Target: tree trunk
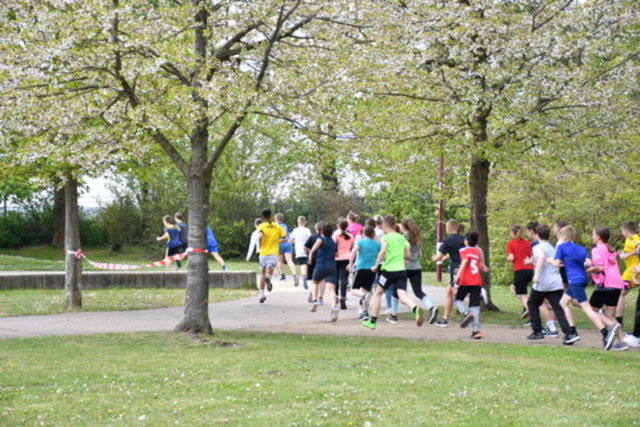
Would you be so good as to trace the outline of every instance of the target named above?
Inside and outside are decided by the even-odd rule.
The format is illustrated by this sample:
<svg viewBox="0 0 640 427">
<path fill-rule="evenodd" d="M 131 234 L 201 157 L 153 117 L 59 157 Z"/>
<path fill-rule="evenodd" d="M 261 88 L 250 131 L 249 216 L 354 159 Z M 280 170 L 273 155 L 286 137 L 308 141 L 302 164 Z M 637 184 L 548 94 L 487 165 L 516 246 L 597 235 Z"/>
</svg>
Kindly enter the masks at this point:
<svg viewBox="0 0 640 427">
<path fill-rule="evenodd" d="M 193 252 L 189 255 L 188 264 L 186 295 L 184 317 L 180 324 L 174 329 L 178 332 L 213 334 L 208 314 L 209 283 L 208 278 L 208 253 L 201 253 Z M 206 249 L 206 229 L 208 213 L 208 202 L 210 194 L 210 177 L 195 173 L 188 178 L 188 205 L 189 247 L 202 249 Z M 191 169 L 195 169 L 193 163 L 198 163 L 193 155 Z"/>
<path fill-rule="evenodd" d="M 52 244 L 58 246 L 63 246 L 65 243 L 65 188 L 60 186 L 60 179 L 54 179 L 54 202 L 53 206 L 54 222 L 54 232 Z"/>
<path fill-rule="evenodd" d="M 490 162 L 473 155 L 471 163 L 469 182 L 471 209 L 471 228 L 479 233 L 479 245 L 484 252 L 486 264 L 490 267 L 490 250 L 488 228 L 488 209 L 487 202 L 490 166 Z M 487 293 L 487 309 L 492 310 L 499 311 L 499 309 L 493 302 L 491 298 L 491 277 L 490 273 L 483 273 L 484 286 Z"/>
<path fill-rule="evenodd" d="M 65 202 L 65 237 L 64 241 L 65 247 L 65 305 L 68 310 L 79 310 L 82 306 L 81 283 L 81 261 L 72 253 L 80 249 L 79 225 L 78 190 L 78 185 L 76 180 L 69 171 L 65 176 L 64 186 Z"/>
</svg>

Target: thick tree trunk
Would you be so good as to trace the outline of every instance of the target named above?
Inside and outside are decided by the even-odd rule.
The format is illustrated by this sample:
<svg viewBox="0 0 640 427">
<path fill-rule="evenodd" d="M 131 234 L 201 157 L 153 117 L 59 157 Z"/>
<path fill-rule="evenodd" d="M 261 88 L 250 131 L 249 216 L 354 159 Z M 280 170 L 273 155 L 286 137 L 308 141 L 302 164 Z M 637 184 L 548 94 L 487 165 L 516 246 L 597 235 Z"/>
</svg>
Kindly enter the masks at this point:
<svg viewBox="0 0 640 427">
<path fill-rule="evenodd" d="M 490 266 L 489 234 L 488 233 L 488 209 L 487 202 L 490 166 L 490 162 L 486 160 L 473 156 L 472 158 L 469 179 L 469 183 L 471 207 L 471 228 L 479 233 L 479 246 L 483 249 L 485 256 L 486 264 Z M 492 302 L 491 295 L 491 277 L 490 273 L 484 273 L 483 278 L 488 299 L 487 309 L 497 311 L 500 309 Z"/>
<path fill-rule="evenodd" d="M 64 187 L 65 199 L 65 237 L 64 241 L 65 247 L 65 305 L 68 310 L 79 310 L 82 306 L 81 283 L 81 262 L 71 253 L 80 249 L 79 224 L 78 191 L 78 185 L 76 180 L 71 173 L 67 173 L 65 177 Z"/>
<path fill-rule="evenodd" d="M 54 202 L 53 206 L 54 224 L 54 233 L 52 241 L 52 245 L 60 246 L 64 245 L 65 241 L 65 188 L 60 186 L 60 182 L 57 178 L 54 182 Z"/>
</svg>

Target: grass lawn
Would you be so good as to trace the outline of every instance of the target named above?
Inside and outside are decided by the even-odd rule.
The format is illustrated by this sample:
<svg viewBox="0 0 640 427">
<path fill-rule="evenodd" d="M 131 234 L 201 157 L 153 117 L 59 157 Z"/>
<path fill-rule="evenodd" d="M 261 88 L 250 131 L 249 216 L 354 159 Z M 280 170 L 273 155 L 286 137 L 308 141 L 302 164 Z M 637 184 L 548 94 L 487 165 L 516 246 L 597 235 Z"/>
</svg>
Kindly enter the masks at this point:
<svg viewBox="0 0 640 427">
<path fill-rule="evenodd" d="M 107 289 L 92 289 L 83 291 L 83 311 L 114 311 L 147 309 L 180 306 L 184 305 L 185 289 L 164 289 L 148 288 L 144 289 L 126 288 L 109 288 Z M 63 313 L 68 311 L 63 307 L 64 295 L 62 290 L 0 290 L 0 317 L 32 315 L 42 315 Z M 256 291 L 248 289 L 231 289 L 211 288 L 209 295 L 209 302 L 220 302 L 249 297 L 255 295 Z"/>
<path fill-rule="evenodd" d="M 588 349 L 411 340 L 312 336 L 230 332 L 221 332 L 198 343 L 182 335 L 167 333 L 118 334 L 2 340 L 0 348 L 0 425 L 223 425 L 355 425 L 360 426 L 449 424 L 454 425 L 638 425 L 637 398 L 640 394 L 638 352 L 607 353 Z M 216 341 L 235 343 L 235 347 L 219 346 Z"/>
<path fill-rule="evenodd" d="M 34 271 L 64 271 L 64 252 L 62 248 L 51 246 L 33 246 L 17 249 L 0 249 L 0 271 L 13 271 L 17 270 Z M 88 258 L 98 262 L 142 265 L 162 259 L 164 255 L 162 247 L 149 250 L 148 248 L 127 246 L 123 248 L 123 252 L 115 253 L 105 246 L 100 247 L 88 247 L 83 249 Z M 242 270 L 259 271 L 257 262 L 246 262 L 242 260 L 226 260 L 230 270 Z M 211 270 L 220 270 L 220 266 L 211 256 L 209 262 Z M 84 261 L 83 266 L 84 270 L 96 270 Z"/>
</svg>

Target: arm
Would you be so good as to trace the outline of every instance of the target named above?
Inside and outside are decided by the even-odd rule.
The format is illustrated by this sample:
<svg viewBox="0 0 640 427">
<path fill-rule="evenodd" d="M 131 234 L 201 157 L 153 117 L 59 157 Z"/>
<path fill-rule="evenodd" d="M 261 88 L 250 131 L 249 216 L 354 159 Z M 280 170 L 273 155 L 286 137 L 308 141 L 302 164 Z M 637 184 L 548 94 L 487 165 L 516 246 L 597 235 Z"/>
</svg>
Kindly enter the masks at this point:
<svg viewBox="0 0 640 427">
<path fill-rule="evenodd" d="M 309 251 L 308 263 L 311 264 L 312 264 L 313 255 L 315 254 L 315 253 L 320 247 L 323 244 L 322 239 L 318 238 L 318 239 L 313 246 L 310 252 Z"/>
<path fill-rule="evenodd" d="M 538 283 L 545 261 L 545 258 L 546 257 L 542 256 L 537 258 L 535 263 L 534 270 L 534 274 L 533 283 Z"/>
<path fill-rule="evenodd" d="M 165 231 L 165 233 L 161 236 L 156 238 L 157 241 L 164 240 L 170 240 L 170 238 L 169 233 Z"/>
<path fill-rule="evenodd" d="M 514 262 L 515 258 L 515 256 L 511 251 L 509 244 L 508 242 L 506 246 L 507 257 L 508 258 L 506 258 L 508 262 Z"/>
<path fill-rule="evenodd" d="M 386 255 L 387 243 L 383 241 L 381 244 L 381 249 L 378 254 L 376 261 L 376 263 L 372 269 L 373 272 L 377 272 L 380 264 L 382 263 L 385 258 Z"/>
<path fill-rule="evenodd" d="M 489 269 L 487 265 L 486 266 L 485 255 L 483 249 L 478 246 L 476 246 L 476 248 L 478 251 L 480 255 L 480 267 L 481 271 L 485 272 L 485 273 L 489 271 Z"/>
<path fill-rule="evenodd" d="M 359 252 L 359 247 L 358 245 L 354 245 L 352 250 L 351 253 L 348 267 L 347 267 L 349 271 L 352 271 L 354 266 L 355 260 L 357 256 L 358 250 Z"/>
<path fill-rule="evenodd" d="M 454 282 L 455 283 L 459 283 L 460 278 L 463 272 L 467 265 L 468 261 L 467 259 L 464 259 L 461 264 L 455 277 Z"/>
</svg>

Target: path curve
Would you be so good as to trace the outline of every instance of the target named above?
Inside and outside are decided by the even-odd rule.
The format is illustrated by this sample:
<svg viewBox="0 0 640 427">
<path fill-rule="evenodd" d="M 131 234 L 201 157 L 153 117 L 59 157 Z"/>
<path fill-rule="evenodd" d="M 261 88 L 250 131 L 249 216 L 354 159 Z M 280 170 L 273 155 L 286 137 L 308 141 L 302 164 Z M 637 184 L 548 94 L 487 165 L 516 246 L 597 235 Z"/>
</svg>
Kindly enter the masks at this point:
<svg viewBox="0 0 640 427">
<path fill-rule="evenodd" d="M 425 325 L 419 328 L 409 321 L 401 321 L 397 324 L 390 324 L 380 317 L 378 328 L 374 332 L 357 323 L 356 300 L 353 296 L 347 302 L 349 310 L 339 312 L 339 321 L 333 324 L 329 319 L 329 306 L 323 306 L 315 313 L 311 313 L 307 301 L 307 292 L 300 287 L 296 288 L 289 282 L 276 282 L 274 284 L 274 292 L 270 294 L 264 304 L 259 304 L 256 297 L 210 304 L 209 309 L 212 326 L 218 330 L 235 330 L 328 335 L 389 337 L 429 340 L 478 341 L 469 339 L 470 329 L 461 329 L 455 322 L 447 328 L 440 328 L 433 325 Z M 182 319 L 184 307 L 128 311 L 67 313 L 55 315 L 0 318 L 0 338 L 24 338 L 63 335 L 83 335 L 105 333 L 151 332 L 171 331 Z M 525 338 L 530 332 L 530 328 L 493 325 L 482 326 L 484 337 L 480 342 L 508 343 L 561 346 L 561 338 L 553 338 L 532 342 Z M 581 330 L 582 340 L 574 346 L 601 348 L 601 340 L 599 332 L 592 330 Z M 426 285 L 425 289 L 435 303 L 442 306 L 445 288 Z"/>
</svg>

